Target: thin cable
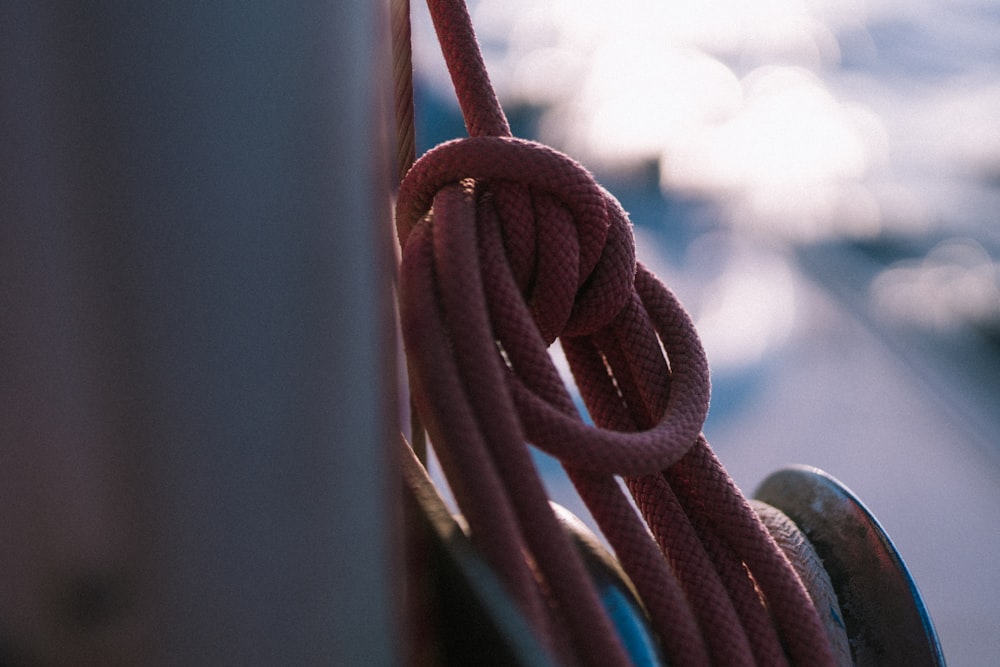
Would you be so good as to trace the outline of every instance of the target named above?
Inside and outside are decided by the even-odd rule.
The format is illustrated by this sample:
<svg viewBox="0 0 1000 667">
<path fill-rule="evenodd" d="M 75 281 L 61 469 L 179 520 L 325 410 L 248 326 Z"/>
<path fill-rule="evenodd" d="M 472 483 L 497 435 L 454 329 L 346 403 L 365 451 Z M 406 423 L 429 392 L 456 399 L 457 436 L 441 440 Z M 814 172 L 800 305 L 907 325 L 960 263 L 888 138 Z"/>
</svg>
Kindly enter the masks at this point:
<svg viewBox="0 0 1000 667">
<path fill-rule="evenodd" d="M 399 182 L 401 182 L 416 160 L 415 117 L 413 83 L 411 13 L 409 0 L 391 0 L 390 9 L 390 22 L 393 68 L 393 84 L 396 139 L 396 162 Z M 427 463 L 427 443 L 425 430 L 418 411 L 412 397 L 413 391 L 411 386 L 410 411 L 410 445 L 420 462 L 426 467 Z"/>
</svg>

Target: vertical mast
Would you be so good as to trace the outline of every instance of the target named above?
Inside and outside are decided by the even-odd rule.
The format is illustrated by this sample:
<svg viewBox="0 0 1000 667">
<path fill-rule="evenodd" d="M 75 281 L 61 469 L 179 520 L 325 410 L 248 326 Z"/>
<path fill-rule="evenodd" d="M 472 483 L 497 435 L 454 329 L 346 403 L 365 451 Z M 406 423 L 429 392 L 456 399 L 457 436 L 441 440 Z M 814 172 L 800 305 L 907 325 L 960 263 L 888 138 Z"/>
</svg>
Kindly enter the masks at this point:
<svg viewBox="0 0 1000 667">
<path fill-rule="evenodd" d="M 364 0 L 311 3 L 102 3 L 98 8 L 8 0 L 0 6 L 0 280 L 0 664 L 37 658 L 46 663 L 255 664 L 393 664 L 397 659 L 390 511 L 396 486 L 388 456 L 397 433 L 389 299 L 392 261 L 383 123 L 384 7 Z"/>
</svg>

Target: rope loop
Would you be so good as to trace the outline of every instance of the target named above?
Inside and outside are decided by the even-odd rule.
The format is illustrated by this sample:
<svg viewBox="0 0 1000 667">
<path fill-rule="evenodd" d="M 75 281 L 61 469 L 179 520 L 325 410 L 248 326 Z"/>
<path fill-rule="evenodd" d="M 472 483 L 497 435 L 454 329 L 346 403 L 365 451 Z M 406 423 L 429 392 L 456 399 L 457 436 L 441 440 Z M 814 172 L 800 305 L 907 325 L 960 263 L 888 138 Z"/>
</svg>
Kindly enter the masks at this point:
<svg viewBox="0 0 1000 667">
<path fill-rule="evenodd" d="M 602 188 L 582 165 L 566 155 L 540 143 L 511 137 L 486 136 L 452 140 L 430 150 L 413 165 L 401 184 L 397 206 L 397 229 L 402 246 L 416 223 L 432 209 L 434 196 L 446 185 L 472 179 L 482 184 L 498 215 L 508 261 L 543 338 L 548 345 L 561 335 L 584 336 L 606 327 L 629 300 L 636 269 L 634 244 L 627 215 L 612 195 Z"/>
<path fill-rule="evenodd" d="M 566 155 L 540 143 L 511 137 L 474 137 L 449 141 L 428 151 L 411 167 L 399 189 L 396 225 L 402 247 L 421 220 L 433 221 L 436 197 L 451 185 L 476 181 L 479 200 L 466 223 L 477 227 L 481 281 L 492 321 L 491 334 L 508 356 L 512 396 L 530 441 L 548 453 L 577 469 L 610 474 L 648 474 L 658 472 L 680 459 L 696 440 L 709 408 L 709 378 L 707 360 L 693 324 L 682 306 L 663 284 L 636 263 L 634 240 L 626 212 L 584 167 Z M 596 364 L 620 384 L 623 372 L 640 380 L 670 374 L 672 390 L 645 427 L 637 424 L 624 431 L 585 425 L 576 413 L 545 349 L 555 340 L 608 340 L 601 332 L 615 331 L 620 338 L 641 329 L 648 354 L 616 369 L 608 365 L 614 351 L 595 349 Z M 499 225 L 503 251 L 489 251 L 492 225 Z M 530 265 L 530 279 L 518 279 L 519 266 Z M 499 262 L 506 262 L 508 272 L 497 270 Z M 620 341 L 628 349 L 639 342 Z M 669 372 L 662 354 L 669 358 Z"/>
<path fill-rule="evenodd" d="M 596 384 L 622 382 L 627 375 L 635 375 L 646 381 L 653 368 L 664 363 L 660 346 L 665 349 L 670 361 L 670 391 L 664 406 L 660 406 L 650 428 L 640 430 L 634 422 L 623 431 L 610 428 L 597 417 L 598 426 L 588 425 L 562 407 L 549 390 L 546 395 L 530 383 L 536 376 L 519 372 L 512 383 L 513 397 L 531 442 L 569 466 L 594 473 L 625 475 L 656 474 L 680 460 L 696 442 L 708 412 L 710 388 L 707 360 L 692 322 L 675 297 L 656 278 L 640 265 L 630 303 L 603 333 L 621 329 L 627 323 L 640 322 L 653 330 L 642 333 L 654 335 L 660 358 L 633 359 L 619 364 L 610 361 L 615 350 L 601 348 L 600 336 L 566 337 L 563 343 L 585 399 L 600 391 Z M 628 399 L 619 395 L 617 402 L 627 409 Z M 594 369 L 598 377 L 588 376 L 587 367 Z M 547 387 L 556 380 L 549 375 Z"/>
</svg>

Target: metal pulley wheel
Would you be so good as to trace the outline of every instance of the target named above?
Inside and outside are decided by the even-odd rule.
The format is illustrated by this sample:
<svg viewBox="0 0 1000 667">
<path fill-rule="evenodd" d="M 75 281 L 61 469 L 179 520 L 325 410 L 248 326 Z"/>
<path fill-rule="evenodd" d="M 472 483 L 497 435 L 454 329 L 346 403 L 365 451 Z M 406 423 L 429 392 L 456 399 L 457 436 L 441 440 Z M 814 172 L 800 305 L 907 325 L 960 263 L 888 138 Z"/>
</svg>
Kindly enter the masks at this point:
<svg viewBox="0 0 1000 667">
<path fill-rule="evenodd" d="M 860 667 L 879 665 L 942 666 L 946 663 L 933 625 L 914 580 L 886 532 L 864 504 L 841 482 L 819 469 L 806 466 L 794 466 L 773 473 L 763 481 L 754 494 L 755 499 L 778 509 L 794 522 L 819 557 L 836 595 L 854 664 Z"/>
</svg>

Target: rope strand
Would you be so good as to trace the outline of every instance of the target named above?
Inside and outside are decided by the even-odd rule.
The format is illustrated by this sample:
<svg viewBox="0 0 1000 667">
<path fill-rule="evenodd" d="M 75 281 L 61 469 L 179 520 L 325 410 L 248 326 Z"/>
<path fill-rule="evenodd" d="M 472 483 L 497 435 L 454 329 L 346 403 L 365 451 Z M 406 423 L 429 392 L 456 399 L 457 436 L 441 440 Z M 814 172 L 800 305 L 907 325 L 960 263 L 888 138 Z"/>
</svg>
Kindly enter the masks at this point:
<svg viewBox="0 0 1000 667">
<path fill-rule="evenodd" d="M 408 169 L 399 190 L 395 223 L 404 255 L 400 270 L 400 312 L 415 401 L 476 544 L 506 584 L 525 617 L 556 658 L 566 664 L 626 665 L 629 659 L 573 546 L 550 508 L 526 441 L 558 457 L 639 593 L 671 665 L 834 664 L 824 629 L 799 577 L 700 435 L 709 402 L 708 364 L 692 321 L 673 294 L 636 260 L 631 225 L 619 203 L 578 163 L 545 145 L 514 138 L 489 79 L 466 6 L 461 0 L 427 1 L 470 137 L 435 147 Z M 546 349 L 559 338 L 594 426 L 582 420 Z M 615 476 L 624 475 L 640 514 L 624 494 Z"/>
</svg>

